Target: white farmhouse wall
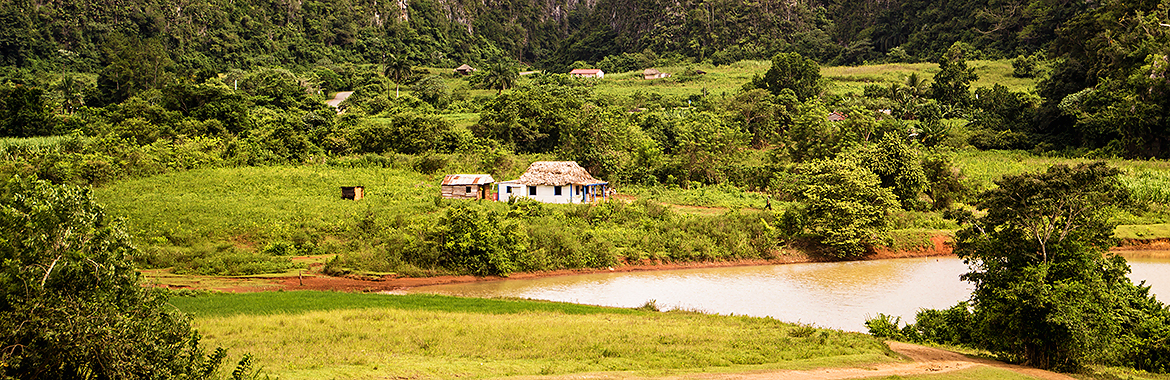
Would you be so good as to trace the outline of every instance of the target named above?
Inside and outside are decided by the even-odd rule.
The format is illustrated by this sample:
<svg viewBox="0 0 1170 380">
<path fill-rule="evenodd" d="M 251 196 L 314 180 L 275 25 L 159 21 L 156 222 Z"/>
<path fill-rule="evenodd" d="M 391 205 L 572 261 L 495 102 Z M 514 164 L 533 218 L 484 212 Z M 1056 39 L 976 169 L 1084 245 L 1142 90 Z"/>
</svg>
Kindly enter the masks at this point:
<svg viewBox="0 0 1170 380">
<path fill-rule="evenodd" d="M 556 195 L 556 186 L 546 185 L 535 186 L 536 190 L 536 195 L 530 195 L 530 186 L 519 184 L 500 183 L 498 192 L 500 201 L 506 202 L 512 198 L 528 198 L 545 203 L 557 203 L 561 204 L 576 203 L 582 203 L 583 199 L 582 194 L 575 190 L 576 186 L 570 184 L 561 186 L 561 195 Z M 511 188 L 511 193 L 508 192 L 508 188 Z"/>
</svg>

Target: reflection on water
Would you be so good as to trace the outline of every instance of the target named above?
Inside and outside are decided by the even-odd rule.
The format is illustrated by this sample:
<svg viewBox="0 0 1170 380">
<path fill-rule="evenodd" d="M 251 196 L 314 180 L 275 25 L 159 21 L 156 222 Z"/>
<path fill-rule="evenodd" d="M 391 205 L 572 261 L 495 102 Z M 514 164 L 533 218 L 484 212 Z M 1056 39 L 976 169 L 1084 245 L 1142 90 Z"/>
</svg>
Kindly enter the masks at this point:
<svg viewBox="0 0 1170 380">
<path fill-rule="evenodd" d="M 777 319 L 851 331 L 865 331 L 864 320 L 880 312 L 912 319 L 919 308 L 945 308 L 969 297 L 972 287 L 958 278 L 969 269 L 958 258 L 918 258 L 857 262 L 794 264 L 783 265 L 596 274 L 422 287 L 410 291 L 477 297 L 515 297 L 620 307 L 636 307 L 655 299 L 659 308 L 697 310 L 711 313 L 761 316 L 770 316 Z M 1145 279 L 1155 293 L 1170 291 L 1170 259 L 1132 259 L 1133 279 Z"/>
</svg>

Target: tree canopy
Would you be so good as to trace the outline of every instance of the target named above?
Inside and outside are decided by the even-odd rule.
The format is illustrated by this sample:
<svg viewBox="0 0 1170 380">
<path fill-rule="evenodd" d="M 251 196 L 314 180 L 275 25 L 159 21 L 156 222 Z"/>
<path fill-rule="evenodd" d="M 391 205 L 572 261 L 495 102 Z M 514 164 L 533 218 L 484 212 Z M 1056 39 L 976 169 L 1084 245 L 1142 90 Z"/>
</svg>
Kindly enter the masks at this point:
<svg viewBox="0 0 1170 380">
<path fill-rule="evenodd" d="M 140 276 L 130 261 L 137 251 L 118 222 L 109 219 L 87 189 L 16 178 L 6 182 L 0 192 L 0 287 L 0 374 L 22 379 L 140 379 L 183 378 L 200 379 L 212 376 L 225 354 L 221 351 L 206 359 L 199 345 L 199 335 L 189 327 L 187 317 L 166 304 L 166 291 L 142 286 Z"/>
<path fill-rule="evenodd" d="M 1120 171 L 1101 162 L 1072 166 L 1056 165 L 1043 172 L 1008 176 L 996 182 L 998 188 L 979 194 L 977 207 L 988 212 L 956 233 L 956 252 L 973 270 L 961 277 L 976 286 L 970 301 L 945 311 L 920 311 L 916 325 L 906 326 L 899 335 L 903 338 L 967 345 L 989 350 L 1003 358 L 1041 368 L 1071 371 L 1092 363 L 1123 364 L 1156 371 L 1165 371 L 1170 345 L 1164 338 L 1170 327 L 1170 313 L 1165 305 L 1153 299 L 1147 286 L 1135 285 L 1126 276 L 1130 269 L 1123 258 L 1106 252 L 1113 244 L 1113 225 L 1107 222 L 1111 207 L 1125 204 L 1128 194 L 1116 179 Z M 870 320 L 871 331 L 881 331 L 884 324 L 879 320 Z"/>
</svg>

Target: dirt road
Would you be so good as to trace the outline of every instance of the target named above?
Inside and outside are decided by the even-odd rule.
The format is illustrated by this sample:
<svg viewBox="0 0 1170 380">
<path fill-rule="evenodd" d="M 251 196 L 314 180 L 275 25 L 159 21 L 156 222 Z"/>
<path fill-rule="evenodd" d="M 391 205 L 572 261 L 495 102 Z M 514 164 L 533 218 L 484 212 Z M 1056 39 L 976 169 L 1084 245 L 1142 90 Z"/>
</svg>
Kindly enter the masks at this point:
<svg viewBox="0 0 1170 380">
<path fill-rule="evenodd" d="M 863 368 L 835 368 L 808 370 L 758 371 L 746 373 L 694 374 L 652 378 L 658 380 L 826 380 L 880 378 L 894 376 L 910 376 L 943 373 L 981 366 L 1001 368 L 1043 380 L 1074 380 L 1074 378 L 1058 373 L 971 357 L 940 349 L 904 343 L 889 341 L 887 343 L 892 350 L 909 358 L 913 362 L 881 364 Z M 559 376 L 539 376 L 522 378 L 536 380 L 599 379 L 621 380 L 648 379 L 624 373 L 590 373 Z"/>
<path fill-rule="evenodd" d="M 891 341 L 887 343 L 891 349 L 914 361 L 909 363 L 897 363 L 876 365 L 869 368 L 839 368 L 797 371 L 784 371 L 746 374 L 724 374 L 712 376 L 702 375 L 692 379 L 729 380 L 771 380 L 775 379 L 796 380 L 826 380 L 919 375 L 948 372 L 980 366 L 987 366 L 1005 369 L 1040 379 L 1051 380 L 1073 380 L 1074 378 L 1061 374 L 1022 366 L 1012 365 L 990 360 L 969 357 L 941 349 Z"/>
</svg>

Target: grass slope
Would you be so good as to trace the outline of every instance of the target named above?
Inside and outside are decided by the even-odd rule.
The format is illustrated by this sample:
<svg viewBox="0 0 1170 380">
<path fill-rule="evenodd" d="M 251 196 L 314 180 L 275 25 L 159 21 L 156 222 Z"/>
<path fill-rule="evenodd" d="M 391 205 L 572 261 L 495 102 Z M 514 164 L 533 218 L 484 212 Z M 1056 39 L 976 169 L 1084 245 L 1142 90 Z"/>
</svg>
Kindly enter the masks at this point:
<svg viewBox="0 0 1170 380">
<path fill-rule="evenodd" d="M 301 166 L 297 167 L 250 167 L 202 169 L 120 182 L 94 190 L 96 198 L 105 205 L 110 213 L 127 219 L 135 236 L 147 238 L 146 244 L 188 245 L 192 242 L 209 239 L 248 244 L 252 241 L 291 234 L 293 230 L 306 228 L 325 231 L 347 228 L 346 223 L 367 214 L 431 211 L 434 196 L 438 194 L 438 186 L 433 180 L 416 172 L 381 168 L 343 168 L 324 166 Z M 365 185 L 365 199 L 357 202 L 341 199 L 340 186 Z"/>
<path fill-rule="evenodd" d="M 408 296 L 291 292 L 235 294 L 172 299 L 173 304 L 196 315 L 194 323 L 210 347 L 223 346 L 234 354 L 253 353 L 267 373 L 285 379 L 352 378 L 415 378 L 420 379 L 477 378 L 605 372 L 621 372 L 655 376 L 699 372 L 728 372 L 764 369 L 803 369 L 874 364 L 897 360 L 881 342 L 865 334 L 840 332 L 784 323 L 768 318 L 708 315 L 688 312 L 657 312 L 584 306 L 532 301 L 467 299 L 427 295 Z"/>
</svg>

